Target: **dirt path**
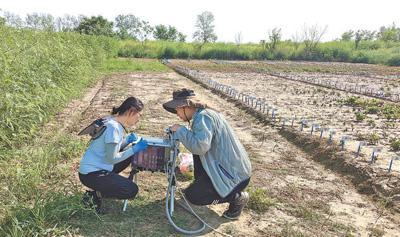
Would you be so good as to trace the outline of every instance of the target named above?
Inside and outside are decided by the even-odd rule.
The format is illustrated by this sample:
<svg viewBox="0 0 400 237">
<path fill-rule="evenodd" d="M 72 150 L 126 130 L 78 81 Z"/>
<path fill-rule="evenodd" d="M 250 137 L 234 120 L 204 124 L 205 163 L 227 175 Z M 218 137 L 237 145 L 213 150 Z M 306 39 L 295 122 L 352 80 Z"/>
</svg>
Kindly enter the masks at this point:
<svg viewBox="0 0 400 237">
<path fill-rule="evenodd" d="M 390 214 L 373 204 L 367 197 L 360 195 L 346 179 L 328 170 L 311 160 L 306 154 L 279 135 L 275 129 L 258 124 L 255 119 L 238 108 L 187 79 L 174 73 L 135 73 L 112 76 L 105 79 L 102 87 L 82 115 L 80 122 L 68 127 L 69 132 L 76 133 L 82 125 L 98 117 L 106 114 L 128 96 L 136 96 L 142 99 L 145 104 L 144 116 L 136 131 L 141 134 L 162 137 L 165 126 L 178 122 L 177 117 L 164 111 L 161 104 L 169 99 L 172 91 L 179 88 L 188 87 L 194 89 L 202 100 L 225 115 L 249 152 L 253 165 L 253 174 L 251 188 L 261 188 L 266 190 L 274 205 L 264 213 L 258 213 L 247 208 L 241 219 L 230 223 L 219 217 L 228 205 L 221 205 L 196 208 L 203 217 L 220 231 L 236 236 L 397 236 L 400 231 L 400 219 L 398 215 Z M 82 228 L 81 234 L 85 236 L 128 236 L 130 232 L 145 236 L 154 236 L 177 235 L 167 223 L 163 210 L 166 181 L 162 174 L 142 172 L 139 177 L 139 194 L 138 199 L 130 202 L 129 211 L 124 214 L 120 214 L 120 202 L 111 202 L 108 206 L 108 214 L 102 217 L 103 223 L 97 219 L 84 221 L 80 219 L 72 222 L 75 227 Z M 82 223 L 93 228 L 89 231 L 85 231 Z M 209 231 L 206 235 L 214 236 L 216 234 Z"/>
</svg>

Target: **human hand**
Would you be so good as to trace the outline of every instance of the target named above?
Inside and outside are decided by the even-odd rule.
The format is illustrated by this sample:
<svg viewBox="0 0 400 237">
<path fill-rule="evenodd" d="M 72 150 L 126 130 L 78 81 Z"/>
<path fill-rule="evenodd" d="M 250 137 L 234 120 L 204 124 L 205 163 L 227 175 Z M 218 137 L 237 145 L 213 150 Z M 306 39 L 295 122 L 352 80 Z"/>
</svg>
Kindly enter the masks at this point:
<svg viewBox="0 0 400 237">
<path fill-rule="evenodd" d="M 142 151 L 146 150 L 148 147 L 147 141 L 143 139 L 142 139 L 132 147 L 133 151 L 134 154 L 139 152 Z"/>
<path fill-rule="evenodd" d="M 133 142 L 138 140 L 138 138 L 137 134 L 133 133 L 130 133 L 127 137 L 126 139 L 126 143 L 129 144 Z"/>
<path fill-rule="evenodd" d="M 182 125 L 175 124 L 171 126 L 170 129 L 172 132 L 176 132 L 181 126 Z"/>
</svg>

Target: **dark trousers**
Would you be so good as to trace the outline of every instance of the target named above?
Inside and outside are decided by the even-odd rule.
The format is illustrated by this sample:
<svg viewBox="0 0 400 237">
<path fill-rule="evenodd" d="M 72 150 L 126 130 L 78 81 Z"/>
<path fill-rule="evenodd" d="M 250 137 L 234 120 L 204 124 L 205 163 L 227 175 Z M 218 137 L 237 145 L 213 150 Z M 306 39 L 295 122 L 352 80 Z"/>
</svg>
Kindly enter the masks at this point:
<svg viewBox="0 0 400 237">
<path fill-rule="evenodd" d="M 130 157 L 127 159 L 114 165 L 112 172 L 107 171 L 103 170 L 89 173 L 85 175 L 80 173 L 79 174 L 79 178 L 82 183 L 86 186 L 92 189 L 100 192 L 102 197 L 110 198 L 123 199 L 131 199 L 135 197 L 138 192 L 138 186 L 129 179 L 122 176 L 118 174 L 130 165 L 131 161 Z"/>
<path fill-rule="evenodd" d="M 219 195 L 213 186 L 211 180 L 204 169 L 201 163 L 200 157 L 197 155 L 193 155 L 194 165 L 194 177 L 195 179 L 184 192 L 186 197 L 192 204 L 197 205 L 205 205 L 221 203 L 231 202 L 238 196 L 240 192 L 246 188 L 249 183 L 250 178 L 242 182 L 236 187 L 234 189 L 227 197 L 223 198 Z"/>
</svg>

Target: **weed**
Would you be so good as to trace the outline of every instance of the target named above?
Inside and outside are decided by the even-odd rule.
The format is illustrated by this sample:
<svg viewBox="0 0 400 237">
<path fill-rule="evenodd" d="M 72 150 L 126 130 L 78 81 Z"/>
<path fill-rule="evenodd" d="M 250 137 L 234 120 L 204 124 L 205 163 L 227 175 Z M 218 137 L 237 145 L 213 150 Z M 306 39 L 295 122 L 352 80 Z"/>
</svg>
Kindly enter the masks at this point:
<svg viewBox="0 0 400 237">
<path fill-rule="evenodd" d="M 356 121 L 359 122 L 363 122 L 361 121 L 365 120 L 366 116 L 365 114 L 361 112 L 357 112 L 355 115 L 356 117 Z"/>
<path fill-rule="evenodd" d="M 367 122 L 368 125 L 373 128 L 376 127 L 376 124 L 374 120 L 373 119 L 369 119 Z"/>
<path fill-rule="evenodd" d="M 370 233 L 369 236 L 374 237 L 380 237 L 384 236 L 385 232 L 384 230 L 378 227 L 371 227 L 367 229 L 371 232 Z"/>
<path fill-rule="evenodd" d="M 376 133 L 375 132 L 370 134 L 369 135 L 367 138 L 368 143 L 371 145 L 377 145 L 380 139 L 380 136 Z"/>
<path fill-rule="evenodd" d="M 273 198 L 269 197 L 267 191 L 261 188 L 256 188 L 249 190 L 250 198 L 250 199 L 247 207 L 259 213 L 262 213 L 266 211 L 272 206 L 273 206 L 277 203 L 276 202 Z"/>
<path fill-rule="evenodd" d="M 390 146 L 393 151 L 400 151 L 400 140 L 399 138 L 394 138 L 396 139 L 392 139 L 390 142 Z"/>
</svg>

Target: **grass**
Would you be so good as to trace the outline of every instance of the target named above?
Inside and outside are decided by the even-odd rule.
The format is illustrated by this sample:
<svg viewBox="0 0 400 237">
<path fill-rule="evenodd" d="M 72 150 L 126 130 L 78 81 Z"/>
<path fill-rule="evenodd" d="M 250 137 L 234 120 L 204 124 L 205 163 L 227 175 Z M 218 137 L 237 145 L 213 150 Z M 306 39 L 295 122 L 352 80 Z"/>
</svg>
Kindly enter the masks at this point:
<svg viewBox="0 0 400 237">
<path fill-rule="evenodd" d="M 254 188 L 249 190 L 250 199 L 248 204 L 248 208 L 257 212 L 257 213 L 261 213 L 265 212 L 271 207 L 276 205 L 276 200 L 272 199 L 274 198 L 269 197 L 267 191 L 261 188 Z"/>
<path fill-rule="evenodd" d="M 297 43 L 289 41 L 281 41 L 274 50 L 267 49 L 260 44 L 256 44 L 252 43 L 237 45 L 233 43 L 209 43 L 201 45 L 197 43 L 174 42 L 158 41 L 147 41 L 146 43 L 130 40 L 126 40 L 121 42 L 118 55 L 122 57 L 153 58 L 176 58 L 185 59 L 189 58 L 198 59 L 242 60 L 303 60 L 329 62 L 348 62 L 378 64 L 383 64 L 395 66 L 400 64 L 400 59 L 397 55 L 400 47 L 400 42 L 394 42 L 390 45 L 380 41 L 363 41 L 362 45 L 359 49 L 355 49 L 354 42 L 336 41 L 320 43 L 316 48 L 310 51 L 306 48 L 304 43 Z M 310 72 L 327 72 L 325 67 L 318 67 L 316 68 L 308 68 Z M 374 47 L 369 46 L 373 43 Z"/>
<path fill-rule="evenodd" d="M 396 138 L 397 139 L 392 139 L 390 143 L 390 146 L 393 151 L 400 151 L 400 139 Z"/>
<path fill-rule="evenodd" d="M 41 127 L 69 101 L 79 96 L 82 90 L 95 81 L 97 70 L 103 65 L 105 58 L 115 56 L 114 48 L 115 44 L 114 39 L 69 33 L 40 32 L 23 29 L 18 30 L 0 25 L 0 61 L 0 152 L 0 159 L 5 159 L 3 155 L 9 149 L 19 148 L 23 144 L 30 143 L 39 132 Z"/>
<path fill-rule="evenodd" d="M 366 118 L 366 114 L 376 114 L 380 117 L 387 119 L 387 121 L 395 121 L 400 119 L 400 107 L 398 104 L 390 103 L 382 101 L 375 99 L 362 99 L 357 96 L 352 96 L 347 99 L 343 101 L 343 104 L 349 106 L 362 110 L 356 113 L 356 119 L 358 122 L 362 121 Z"/>
<path fill-rule="evenodd" d="M 143 226 L 139 235 L 150 236 L 165 236 L 172 230 L 166 221 L 159 225 L 159 219 L 164 219 L 162 199 L 159 194 L 165 187 L 152 185 L 156 187 L 152 192 L 142 192 L 150 195 L 140 197 L 131 203 L 127 213 L 122 215 L 119 209 L 123 206 L 121 201 L 110 202 L 109 208 L 119 211 L 103 216 L 97 216 L 93 210 L 85 209 L 81 204 L 82 187 L 75 176 L 77 165 L 76 160 L 80 158 L 87 145 L 87 139 L 63 132 L 59 129 L 39 127 L 35 139 L 20 145 L 18 149 L 8 149 L 1 153 L 0 166 L 0 236 L 67 236 L 81 234 L 92 236 L 96 236 L 100 233 L 111 236 L 120 235 L 124 236 L 137 226 Z M 128 60 L 110 59 L 104 65 L 115 65 L 114 69 L 100 69 L 101 73 L 111 73 L 123 69 L 127 71 L 167 71 L 166 67 L 154 60 L 142 62 L 135 60 L 127 63 Z M 187 215 L 177 216 L 177 223 L 186 224 Z M 80 119 L 71 115 L 70 119 L 74 119 L 75 123 Z M 58 105 L 58 110 L 62 111 L 63 105 Z M 75 96 L 82 96 L 83 90 Z M 136 62 L 141 66 L 133 67 Z M 150 220 L 151 216 L 155 216 L 154 220 Z M 58 121 L 51 121 L 52 125 Z"/>
<path fill-rule="evenodd" d="M 142 71 L 151 72 L 167 72 L 171 71 L 170 69 L 158 61 L 156 60 L 143 60 L 137 59 L 115 58 L 111 58 L 107 60 L 106 61 L 103 70 L 104 73 L 127 72 L 133 72 L 131 71 L 140 72 L 144 72 Z"/>
</svg>

